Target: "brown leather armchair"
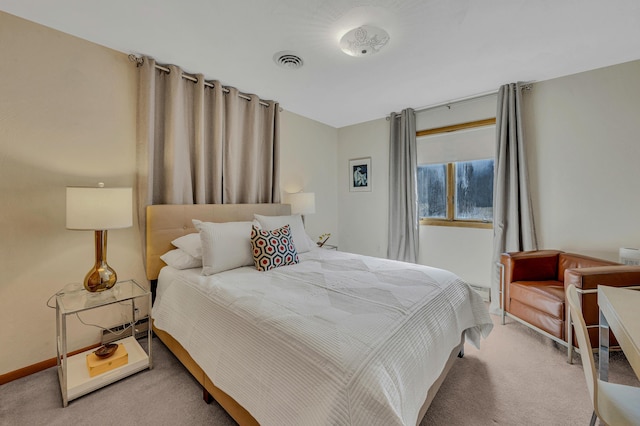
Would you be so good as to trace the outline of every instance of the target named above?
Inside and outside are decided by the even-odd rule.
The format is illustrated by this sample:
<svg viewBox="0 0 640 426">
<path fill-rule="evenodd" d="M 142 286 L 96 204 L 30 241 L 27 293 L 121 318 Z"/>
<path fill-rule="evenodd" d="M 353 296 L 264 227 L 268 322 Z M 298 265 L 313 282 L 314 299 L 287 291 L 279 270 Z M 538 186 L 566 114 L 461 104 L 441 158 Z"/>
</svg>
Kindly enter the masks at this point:
<svg viewBox="0 0 640 426">
<path fill-rule="evenodd" d="M 503 316 L 507 315 L 542 333 L 569 348 L 569 361 L 571 361 L 571 353 L 573 346 L 577 344 L 571 336 L 571 332 L 565 292 L 566 286 L 573 284 L 578 290 L 583 315 L 588 328 L 592 347 L 597 348 L 599 344 L 599 311 L 597 301 L 597 285 L 604 285 L 622 287 L 631 287 L 640 286 L 640 267 L 623 265 L 609 261 L 556 250 L 505 253 L 501 255 L 502 274 L 501 283 L 501 309 L 504 303 Z M 618 345 L 614 337 L 610 336 L 611 346 Z M 566 342 L 573 341 L 571 346 Z"/>
</svg>

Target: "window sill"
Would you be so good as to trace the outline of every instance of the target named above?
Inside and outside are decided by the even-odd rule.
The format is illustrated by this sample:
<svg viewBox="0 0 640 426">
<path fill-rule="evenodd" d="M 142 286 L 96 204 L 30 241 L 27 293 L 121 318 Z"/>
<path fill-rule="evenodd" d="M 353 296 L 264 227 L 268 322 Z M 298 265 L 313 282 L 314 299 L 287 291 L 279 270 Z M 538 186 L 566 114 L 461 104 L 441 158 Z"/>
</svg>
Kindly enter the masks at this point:
<svg viewBox="0 0 640 426">
<path fill-rule="evenodd" d="M 444 226 L 453 227 L 470 228 L 489 229 L 493 229 L 493 225 L 492 222 L 471 221 L 436 219 L 421 219 L 419 223 L 420 225 L 429 226 Z"/>
</svg>

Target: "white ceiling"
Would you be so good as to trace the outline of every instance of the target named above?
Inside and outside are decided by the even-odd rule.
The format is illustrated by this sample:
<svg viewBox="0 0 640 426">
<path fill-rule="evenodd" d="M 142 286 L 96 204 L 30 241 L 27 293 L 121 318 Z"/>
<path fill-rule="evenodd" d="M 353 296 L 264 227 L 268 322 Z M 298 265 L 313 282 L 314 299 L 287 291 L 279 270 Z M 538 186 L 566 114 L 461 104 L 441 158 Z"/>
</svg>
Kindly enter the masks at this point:
<svg viewBox="0 0 640 426">
<path fill-rule="evenodd" d="M 248 93 L 279 101 L 283 108 L 338 128 L 348 125 L 379 118 L 407 107 L 418 108 L 495 90 L 503 83 L 519 81 L 539 81 L 614 64 L 640 59 L 640 0 L 252 0 L 0 0 L 1 10 L 123 52 L 152 56 L 160 63 L 180 65 L 186 72 L 198 72 Z M 391 35 L 389 44 L 378 55 L 356 58 L 343 54 L 338 45 L 342 33 L 364 24 L 383 27 Z M 272 55 L 281 50 L 292 50 L 304 59 L 304 66 L 297 70 L 282 69 L 273 62 Z"/>
</svg>

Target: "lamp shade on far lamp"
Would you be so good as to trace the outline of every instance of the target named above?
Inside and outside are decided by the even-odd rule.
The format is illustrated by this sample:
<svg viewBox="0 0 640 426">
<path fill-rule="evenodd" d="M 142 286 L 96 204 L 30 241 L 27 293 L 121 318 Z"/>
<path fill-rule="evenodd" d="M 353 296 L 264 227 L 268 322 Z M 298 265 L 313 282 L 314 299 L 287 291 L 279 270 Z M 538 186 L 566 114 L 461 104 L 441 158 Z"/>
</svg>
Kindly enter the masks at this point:
<svg viewBox="0 0 640 426">
<path fill-rule="evenodd" d="M 298 193 L 289 193 L 285 194 L 284 202 L 291 205 L 291 214 L 300 214 L 304 225 L 304 214 L 311 214 L 315 213 L 315 193 L 296 192 Z"/>
<path fill-rule="evenodd" d="M 84 286 L 89 292 L 99 292 L 113 287 L 117 280 L 117 274 L 107 263 L 107 230 L 112 229 L 124 228 L 132 226 L 132 188 L 106 188 L 101 184 L 97 187 L 66 187 L 66 228 L 73 230 L 93 230 L 95 237 L 95 266 L 85 275 Z"/>
<path fill-rule="evenodd" d="M 299 192 L 297 193 L 293 193 L 287 194 L 287 200 L 291 207 L 291 214 L 311 214 L 315 213 L 315 193 L 309 193 Z"/>
</svg>

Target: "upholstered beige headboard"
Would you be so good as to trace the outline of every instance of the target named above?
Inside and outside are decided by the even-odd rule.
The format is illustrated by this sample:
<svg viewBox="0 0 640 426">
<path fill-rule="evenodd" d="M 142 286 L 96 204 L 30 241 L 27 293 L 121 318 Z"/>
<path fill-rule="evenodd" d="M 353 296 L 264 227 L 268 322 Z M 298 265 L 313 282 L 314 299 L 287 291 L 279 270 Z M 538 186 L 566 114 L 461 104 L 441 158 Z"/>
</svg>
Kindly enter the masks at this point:
<svg viewBox="0 0 640 426">
<path fill-rule="evenodd" d="M 211 222 L 252 221 L 254 214 L 269 215 L 290 215 L 290 204 L 204 204 L 200 205 L 153 205 L 147 206 L 146 215 L 146 273 L 149 280 L 157 280 L 160 269 L 166 264 L 159 257 L 173 248 L 171 241 L 186 234 L 197 232 L 191 220 L 196 219 L 203 221 Z"/>
</svg>

